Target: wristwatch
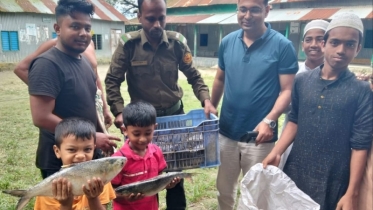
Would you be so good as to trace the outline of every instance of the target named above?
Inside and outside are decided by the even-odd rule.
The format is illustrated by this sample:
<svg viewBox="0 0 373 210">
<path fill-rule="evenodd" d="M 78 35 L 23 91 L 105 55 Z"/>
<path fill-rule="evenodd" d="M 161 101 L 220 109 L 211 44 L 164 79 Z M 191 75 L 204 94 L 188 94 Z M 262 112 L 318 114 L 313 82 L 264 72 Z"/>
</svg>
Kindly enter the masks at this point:
<svg viewBox="0 0 373 210">
<path fill-rule="evenodd" d="M 263 121 L 264 123 L 268 124 L 268 126 L 272 129 L 274 129 L 276 126 L 276 122 L 273 120 L 269 120 L 271 119 L 264 118 Z"/>
</svg>

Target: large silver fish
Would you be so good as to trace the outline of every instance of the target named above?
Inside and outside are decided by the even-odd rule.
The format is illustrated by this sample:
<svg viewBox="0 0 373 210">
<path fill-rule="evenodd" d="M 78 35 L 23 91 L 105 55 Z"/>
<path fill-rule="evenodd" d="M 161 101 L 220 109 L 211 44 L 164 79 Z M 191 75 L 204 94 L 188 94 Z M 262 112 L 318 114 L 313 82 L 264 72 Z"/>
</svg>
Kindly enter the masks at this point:
<svg viewBox="0 0 373 210">
<path fill-rule="evenodd" d="M 84 193 L 81 186 L 86 183 L 94 177 L 101 179 L 104 184 L 110 182 L 122 169 L 127 161 L 126 157 L 106 157 L 108 158 L 103 158 L 80 163 L 65 168 L 43 180 L 43 181 L 27 190 L 6 190 L 2 192 L 18 197 L 21 197 L 17 204 L 16 210 L 20 210 L 24 208 L 30 200 L 32 198 L 36 196 L 53 196 L 52 189 L 52 180 L 60 178 L 65 178 L 71 182 L 72 188 L 72 192 L 74 196 L 83 195 Z"/>
<path fill-rule="evenodd" d="M 177 177 L 182 178 L 192 178 L 190 177 L 194 174 L 191 173 L 177 172 L 168 172 L 170 173 L 165 173 L 157 176 L 153 178 L 124 185 L 120 186 L 115 189 L 116 193 L 127 196 L 133 193 L 135 194 L 140 193 L 144 194 L 146 196 L 151 196 L 156 194 L 160 191 L 164 189 L 168 184 L 170 184 L 173 179 Z"/>
</svg>

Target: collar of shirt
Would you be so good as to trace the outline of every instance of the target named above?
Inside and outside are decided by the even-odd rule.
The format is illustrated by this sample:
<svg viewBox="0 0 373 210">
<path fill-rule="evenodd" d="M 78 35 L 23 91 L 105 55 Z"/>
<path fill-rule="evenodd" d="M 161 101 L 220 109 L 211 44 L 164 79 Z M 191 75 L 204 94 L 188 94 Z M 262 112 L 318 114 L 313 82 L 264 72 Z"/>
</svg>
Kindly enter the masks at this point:
<svg viewBox="0 0 373 210">
<path fill-rule="evenodd" d="M 350 69 L 347 69 L 343 71 L 339 74 L 337 79 L 333 82 L 330 84 L 328 85 L 331 85 L 338 81 L 342 81 L 341 82 L 345 80 L 350 79 L 352 77 L 354 77 L 354 75 L 353 73 L 348 70 Z M 322 70 L 324 66 L 324 64 L 322 64 L 319 68 L 312 71 L 311 70 L 313 77 L 320 79 L 322 79 L 321 74 Z"/>
<path fill-rule="evenodd" d="M 320 66 L 315 67 L 317 68 L 312 69 L 306 65 L 305 66 L 305 62 L 304 64 L 306 71 L 310 71 L 320 69 Z M 323 64 L 322 63 L 322 65 L 323 65 Z"/>
<path fill-rule="evenodd" d="M 141 41 L 141 46 L 145 47 L 144 46 L 147 42 L 150 45 L 143 29 L 140 31 Z M 159 45 L 163 44 L 161 43 L 166 43 L 167 46 L 169 46 L 168 38 L 166 34 L 166 31 L 164 30 L 163 29 L 162 40 Z"/>
<path fill-rule="evenodd" d="M 264 23 L 267 28 L 264 34 L 256 40 L 253 43 L 250 47 L 261 41 L 265 39 L 269 36 L 271 30 L 271 26 L 270 24 L 265 22 L 266 23 Z M 247 45 L 244 43 L 243 36 L 244 32 L 243 29 L 240 29 L 242 31 L 239 34 L 238 38 L 241 40 L 245 47 Z"/>
<path fill-rule="evenodd" d="M 149 142 L 147 150 L 144 157 L 142 157 L 137 154 L 130 148 L 129 143 L 129 139 L 127 139 L 124 145 L 120 149 L 123 154 L 126 154 L 125 158 L 126 157 L 127 159 L 140 160 L 145 160 L 151 158 L 156 151 L 151 142 L 150 144 Z"/>
</svg>

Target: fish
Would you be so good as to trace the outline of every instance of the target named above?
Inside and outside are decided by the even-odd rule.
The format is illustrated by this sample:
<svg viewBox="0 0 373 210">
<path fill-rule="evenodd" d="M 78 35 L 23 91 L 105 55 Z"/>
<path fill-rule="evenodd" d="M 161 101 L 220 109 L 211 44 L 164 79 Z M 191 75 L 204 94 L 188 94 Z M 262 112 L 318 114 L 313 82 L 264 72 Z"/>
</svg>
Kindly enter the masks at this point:
<svg viewBox="0 0 373 210">
<path fill-rule="evenodd" d="M 83 195 L 82 185 L 86 183 L 94 177 L 101 179 L 104 184 L 106 184 L 112 180 L 123 168 L 127 161 L 126 157 L 105 157 L 107 158 L 102 158 L 70 165 L 61 169 L 61 170 L 50 176 L 45 179 L 36 185 L 32 187 L 27 190 L 5 190 L 2 192 L 13 196 L 20 197 L 15 210 L 19 210 L 23 209 L 32 198 L 38 196 L 46 196 L 53 197 L 52 186 L 52 181 L 56 179 L 62 178 L 66 178 L 71 184 L 72 188 L 72 194 L 75 196 Z"/>
<path fill-rule="evenodd" d="M 162 190 L 169 184 L 170 184 L 173 179 L 177 177 L 191 179 L 193 173 L 177 172 L 168 172 L 149 179 L 136 182 L 120 186 L 115 189 L 115 192 L 118 194 L 128 196 L 133 193 L 136 194 L 140 193 L 145 195 L 146 196 L 151 196 L 156 194 Z"/>
</svg>

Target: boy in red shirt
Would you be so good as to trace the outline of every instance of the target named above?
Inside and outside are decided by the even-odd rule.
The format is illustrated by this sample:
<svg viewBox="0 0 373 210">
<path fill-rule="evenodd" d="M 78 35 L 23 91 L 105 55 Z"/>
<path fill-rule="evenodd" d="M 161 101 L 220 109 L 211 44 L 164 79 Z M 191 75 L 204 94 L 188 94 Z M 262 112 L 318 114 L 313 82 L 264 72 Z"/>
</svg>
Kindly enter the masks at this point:
<svg viewBox="0 0 373 210">
<path fill-rule="evenodd" d="M 123 185 L 152 178 L 160 174 L 167 166 L 166 162 L 163 156 L 161 149 L 156 145 L 151 143 L 156 125 L 156 110 L 151 104 L 139 101 L 130 103 L 124 108 L 122 113 L 123 117 L 123 125 L 121 129 L 128 138 L 120 150 L 113 154 L 113 156 L 123 156 L 127 158 L 127 162 L 122 170 L 111 182 L 114 188 Z M 158 200 L 156 195 L 147 197 L 140 193 L 136 195 L 134 194 L 127 196 L 117 194 L 117 198 L 113 202 L 113 210 L 137 210 L 141 209 L 152 210 L 158 210 Z M 180 180 L 179 178 L 175 178 L 166 188 L 173 188 Z"/>
</svg>

